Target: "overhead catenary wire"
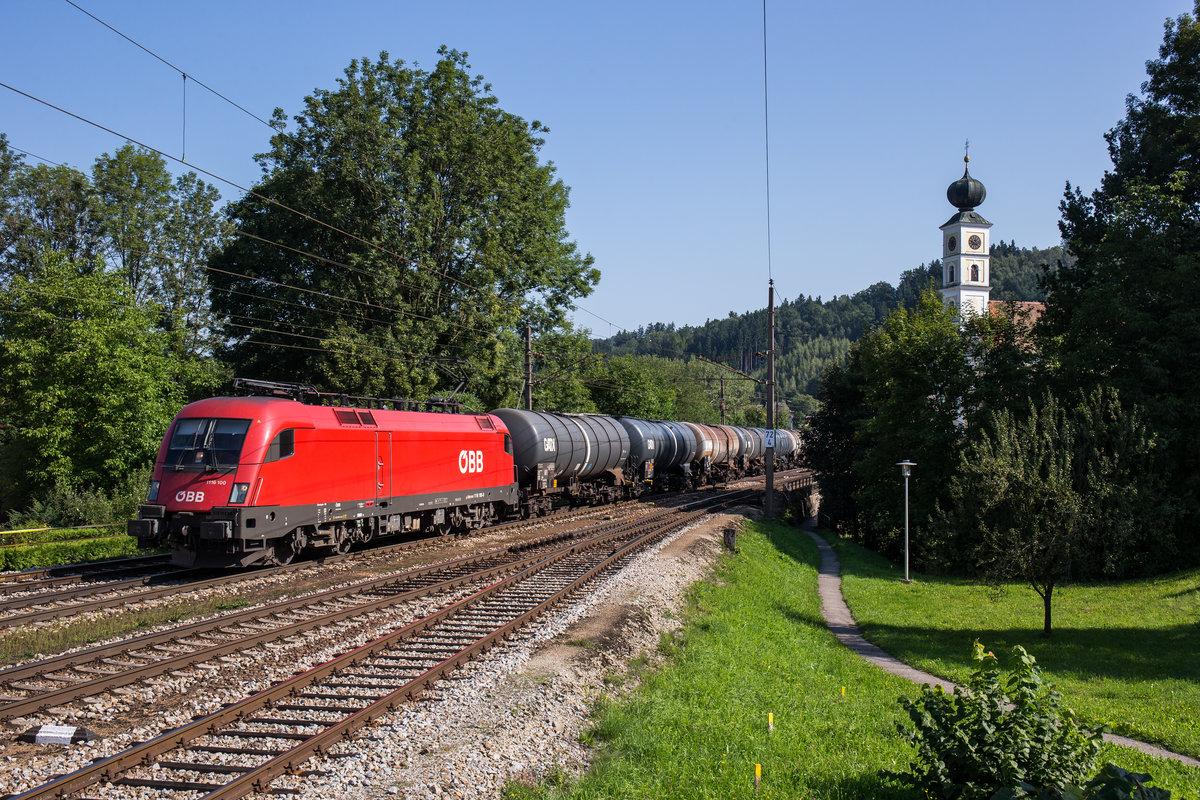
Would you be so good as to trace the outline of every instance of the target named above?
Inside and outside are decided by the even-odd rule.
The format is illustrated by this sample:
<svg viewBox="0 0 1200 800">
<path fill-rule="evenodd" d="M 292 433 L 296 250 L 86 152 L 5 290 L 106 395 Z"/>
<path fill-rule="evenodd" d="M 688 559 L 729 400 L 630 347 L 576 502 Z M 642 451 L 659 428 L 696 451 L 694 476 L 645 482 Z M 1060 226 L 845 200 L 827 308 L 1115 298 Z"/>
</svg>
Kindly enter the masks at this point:
<svg viewBox="0 0 1200 800">
<path fill-rule="evenodd" d="M 182 69 L 156 53 L 105 21 L 80 6 L 72 0 L 64 0 L 69 4 L 81 12 L 126 40 L 183 76 L 186 90 L 186 82 L 189 77 L 196 83 L 213 94 L 269 128 L 275 130 L 271 123 L 255 114 L 198 79 L 194 75 L 190 75 Z"/>
<path fill-rule="evenodd" d="M 298 292 L 317 295 L 399 315 L 438 323 L 467 332 L 487 335 L 494 334 L 493 330 L 466 326 L 445 317 L 435 319 L 410 310 L 333 295 L 304 287 L 217 268 L 204 264 L 197 264 L 200 269 L 210 272 L 215 272 L 245 279 L 252 282 L 290 289 Z M 302 256 L 312 258 L 336 266 L 340 266 L 373 278 L 373 273 L 322 256 L 285 245 L 233 228 L 231 232 L 288 250 Z M 209 291 L 221 291 L 272 302 L 288 304 L 307 309 L 311 308 L 277 298 L 269 298 L 222 287 L 208 286 Z M 179 259 L 143 248 L 126 248 L 130 251 L 172 263 L 182 263 Z M 38 225 L 40 230 L 62 239 L 81 239 L 79 232 L 66 232 Z M 359 314 L 360 319 L 377 324 L 389 324 L 385 321 Z M 399 285 L 405 285 L 415 289 L 423 289 L 415 284 L 398 281 Z"/>
<path fill-rule="evenodd" d="M 16 152 L 53 166 L 58 167 L 64 166 L 64 163 L 56 162 L 33 153 L 14 146 L 9 142 L 7 144 L 7 148 Z"/>
<path fill-rule="evenodd" d="M 80 115 L 74 113 L 43 99 L 0 81 L 0 86 L 29 99 L 159 155 L 194 170 L 274 206 L 305 219 L 397 259 L 401 262 L 412 266 L 415 271 L 420 269 L 414 260 L 334 226 L 304 212 L 292 208 L 192 163 L 187 163 L 165 152 Z M 519 305 L 501 297 L 490 290 L 479 287 L 443 273 L 431 275 L 440 281 L 444 279 L 476 293 L 490 297 L 495 297 L 516 310 L 521 310 Z M 333 265 L 370 275 L 372 273 L 314 254 L 308 254 L 315 258 L 320 258 Z M 573 302 L 571 306 L 585 312 L 611 325 L 616 324 Z M 242 231 L 246 235 L 285 249 L 296 250 L 284 244 L 267 240 Z"/>
<path fill-rule="evenodd" d="M 196 171 L 245 193 L 268 204 L 279 208 L 398 260 L 403 263 L 416 265 L 413 259 L 370 241 L 264 195 L 194 164 L 185 162 L 168 153 L 52 103 L 15 87 L 0 80 L 0 86 L 12 92 L 92 126 Z M 466 289 L 483 294 L 485 290 L 443 272 L 434 277 L 447 280 Z"/>
</svg>

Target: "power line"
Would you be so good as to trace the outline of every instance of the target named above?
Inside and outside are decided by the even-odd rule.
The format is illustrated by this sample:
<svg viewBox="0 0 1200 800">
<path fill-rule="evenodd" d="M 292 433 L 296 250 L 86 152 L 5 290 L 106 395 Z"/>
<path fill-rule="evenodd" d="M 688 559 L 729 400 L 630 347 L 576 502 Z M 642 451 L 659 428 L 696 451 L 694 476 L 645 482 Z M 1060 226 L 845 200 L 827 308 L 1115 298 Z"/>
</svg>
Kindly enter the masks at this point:
<svg viewBox="0 0 1200 800">
<path fill-rule="evenodd" d="M 7 148 L 14 151 L 38 160 L 47 164 L 58 167 L 64 166 L 64 164 L 50 160 L 28 151 L 16 147 L 9 143 Z"/>
<path fill-rule="evenodd" d="M 81 12 L 136 46 L 183 76 L 186 90 L 186 82 L 188 78 L 218 97 L 271 129 L 275 130 L 271 123 L 263 119 L 196 78 L 138 42 L 108 23 L 89 12 L 71 0 L 66 0 L 66 2 Z"/>
<path fill-rule="evenodd" d="M 608 324 L 608 325 L 617 327 L 624 331 L 624 330 L 628 330 L 623 326 L 613 322 L 585 308 L 576 304 L 576 308 Z"/>
<path fill-rule="evenodd" d="M 189 163 L 131 137 L 122 134 L 101 124 L 16 88 L 1 81 L 0 86 L 45 106 L 139 146 L 170 160 L 190 168 L 274 206 L 397 259 L 401 262 L 413 265 L 415 270 L 420 268 L 412 259 L 360 237 L 301 211 L 297 210 L 196 165 Z M 448 275 L 444 271 L 438 278 L 448 280 L 465 288 L 482 294 L 485 290 Z"/>
<path fill-rule="evenodd" d="M 434 318 L 409 310 L 334 295 L 308 288 L 216 268 L 205 264 L 196 264 L 201 269 L 244 279 L 254 283 L 260 283 L 341 301 L 397 314 L 401 316 L 439 323 L 448 327 L 468 332 L 488 335 L 495 334 L 493 330 L 467 326 L 446 318 Z M 288 246 L 236 229 L 231 229 L 234 234 L 241 235 L 308 257 L 371 277 L 376 277 L 368 271 L 338 262 L 319 255 Z M 300 305 L 278 298 L 266 297 L 210 285 L 207 289 L 226 292 L 266 301 L 287 304 L 308 310 L 313 307 Z M 184 263 L 179 259 L 144 248 L 127 247 L 128 252 L 140 254 L 175 264 Z M 65 232 L 38 225 L 38 229 L 60 239 L 81 239 L 82 235 L 77 232 Z M 388 324 L 386 320 L 381 320 L 359 313 L 357 318 L 376 324 Z M 422 291 L 420 286 L 402 281 L 398 283 Z"/>
<path fill-rule="evenodd" d="M 263 201 L 295 215 L 310 222 L 315 223 L 334 232 L 391 257 L 411 266 L 416 270 L 421 270 L 420 265 L 413 259 L 351 233 L 311 215 L 270 198 L 226 178 L 194 164 L 183 161 L 168 153 L 114 130 L 84 116 L 74 113 L 41 98 L 30 94 L 4 82 L 0 82 L 0 86 L 16 94 L 66 115 L 79 121 L 120 138 L 156 154 L 203 174 L 245 193 L 249 196 Z M 490 291 L 452 276 L 444 271 L 440 273 L 431 273 L 432 277 L 437 278 L 439 282 L 444 280 L 459 285 L 463 288 L 488 297 L 495 296 L 507 306 L 520 310 L 520 306 L 511 301 L 503 299 Z M 575 303 L 575 307 L 613 326 L 612 321 L 603 318 L 598 314 L 591 312 Z M 286 245 L 280 245 L 276 242 L 272 242 L 281 247 L 286 247 Z M 348 270 L 354 267 L 347 267 Z"/>
</svg>

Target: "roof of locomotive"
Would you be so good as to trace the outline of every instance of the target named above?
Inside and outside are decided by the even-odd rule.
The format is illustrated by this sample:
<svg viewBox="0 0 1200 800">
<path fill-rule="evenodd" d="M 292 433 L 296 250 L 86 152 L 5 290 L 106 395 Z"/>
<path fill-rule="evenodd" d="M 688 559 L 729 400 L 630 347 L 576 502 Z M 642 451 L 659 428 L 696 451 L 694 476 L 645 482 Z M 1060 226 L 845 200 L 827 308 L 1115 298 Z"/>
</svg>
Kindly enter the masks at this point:
<svg viewBox="0 0 1200 800">
<path fill-rule="evenodd" d="M 213 417 L 250 419 L 257 423 L 271 421 L 281 427 L 354 428 L 405 430 L 413 429 L 463 432 L 489 430 L 481 424 L 481 418 L 490 420 L 492 429 L 506 434 L 507 428 L 500 418 L 490 414 L 461 414 L 437 412 L 401 411 L 344 406 L 327 406 L 306 404 L 292 399 L 259 396 L 217 397 L 205 399 L 186 405 L 176 417 Z M 350 416 L 340 412 L 353 412 L 354 421 L 350 421 Z"/>
</svg>

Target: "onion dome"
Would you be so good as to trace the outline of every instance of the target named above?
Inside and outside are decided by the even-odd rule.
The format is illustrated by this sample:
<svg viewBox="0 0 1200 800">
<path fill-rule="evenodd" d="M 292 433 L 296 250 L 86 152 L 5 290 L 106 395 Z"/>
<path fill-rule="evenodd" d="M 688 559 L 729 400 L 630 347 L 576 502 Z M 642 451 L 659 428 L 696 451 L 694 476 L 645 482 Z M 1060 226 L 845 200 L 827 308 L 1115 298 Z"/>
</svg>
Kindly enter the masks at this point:
<svg viewBox="0 0 1200 800">
<path fill-rule="evenodd" d="M 986 189 L 982 183 L 969 175 L 969 169 L 965 166 L 963 176 L 949 185 L 946 193 L 948 201 L 962 212 L 969 212 L 982 203 L 986 197 Z M 964 162 L 969 164 L 969 156 L 964 156 Z"/>
</svg>

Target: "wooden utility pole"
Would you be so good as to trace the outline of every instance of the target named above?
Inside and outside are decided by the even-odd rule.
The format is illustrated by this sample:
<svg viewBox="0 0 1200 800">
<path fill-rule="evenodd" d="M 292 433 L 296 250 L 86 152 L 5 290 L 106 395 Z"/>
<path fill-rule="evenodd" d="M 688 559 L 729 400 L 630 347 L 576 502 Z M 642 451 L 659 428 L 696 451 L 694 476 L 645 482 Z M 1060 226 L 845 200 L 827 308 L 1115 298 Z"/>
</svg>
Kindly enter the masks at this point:
<svg viewBox="0 0 1200 800">
<path fill-rule="evenodd" d="M 764 513 L 767 519 L 774 517 L 774 443 L 776 423 L 775 418 L 775 383 L 774 296 L 773 279 L 769 279 L 767 369 L 767 424 L 768 438 L 765 457 L 766 492 L 764 506 Z"/>
<path fill-rule="evenodd" d="M 722 425 L 726 424 L 726 412 L 725 389 L 725 381 L 724 377 L 719 378 L 720 384 L 720 409 L 721 423 Z"/>
<path fill-rule="evenodd" d="M 527 321 L 525 333 L 525 372 L 524 405 L 525 410 L 529 411 L 533 411 L 532 394 L 532 365 L 533 361 L 532 340 L 532 331 L 531 324 Z"/>
</svg>

